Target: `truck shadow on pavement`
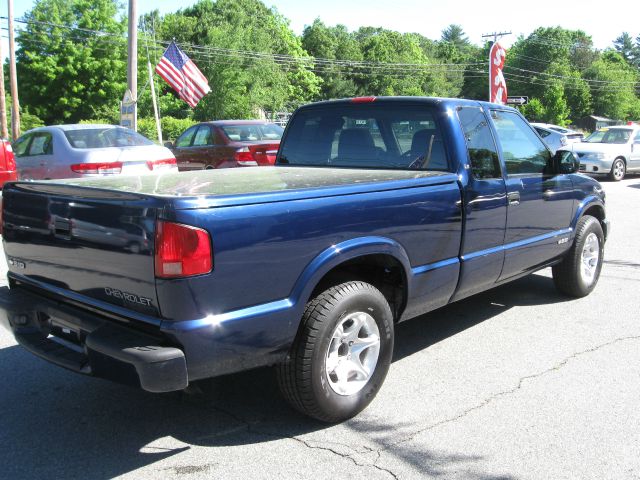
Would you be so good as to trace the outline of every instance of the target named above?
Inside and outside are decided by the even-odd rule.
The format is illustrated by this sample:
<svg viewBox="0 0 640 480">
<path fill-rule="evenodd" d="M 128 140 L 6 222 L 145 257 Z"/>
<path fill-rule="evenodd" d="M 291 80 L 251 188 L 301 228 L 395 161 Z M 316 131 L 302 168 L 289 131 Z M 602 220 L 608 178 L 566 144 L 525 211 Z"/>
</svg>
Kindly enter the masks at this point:
<svg viewBox="0 0 640 480">
<path fill-rule="evenodd" d="M 332 454 L 341 462 L 347 457 L 352 464 L 373 464 L 382 452 L 397 463 L 430 476 L 446 476 L 445 469 L 458 465 L 463 468 L 480 459 L 463 454 L 417 449 L 409 440 L 420 428 L 393 418 L 381 419 L 363 414 L 340 425 L 328 426 L 306 418 L 289 408 L 280 396 L 272 369 L 261 369 L 203 382 L 200 386 L 204 393 L 194 394 L 179 393 L 156 395 L 96 379 L 83 377 L 48 364 L 16 346 L 0 349 L 0 409 L 0 462 L 4 478 L 112 478 L 145 467 L 161 477 L 211 471 L 242 462 L 247 450 L 230 448 L 289 439 L 308 449 L 311 455 Z M 555 290 L 551 278 L 535 275 L 470 298 L 397 326 L 395 362 L 516 306 L 546 304 L 565 301 Z M 274 469 L 286 454 L 282 448 L 262 449 L 255 457 L 270 459 Z M 213 447 L 203 455 L 185 455 L 186 460 L 169 458 L 196 447 Z M 270 476 L 254 464 L 256 478 Z M 469 472 L 468 478 L 490 478 L 481 474 Z"/>
</svg>

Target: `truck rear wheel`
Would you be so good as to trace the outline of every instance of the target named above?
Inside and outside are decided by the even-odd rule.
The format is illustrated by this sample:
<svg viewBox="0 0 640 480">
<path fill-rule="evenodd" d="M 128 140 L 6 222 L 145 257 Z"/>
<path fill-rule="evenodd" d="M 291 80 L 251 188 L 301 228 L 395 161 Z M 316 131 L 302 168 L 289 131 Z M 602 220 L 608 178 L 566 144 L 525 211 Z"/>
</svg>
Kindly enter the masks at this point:
<svg viewBox="0 0 640 480">
<path fill-rule="evenodd" d="M 554 282 L 558 290 L 568 295 L 576 297 L 585 297 L 596 287 L 601 271 L 604 253 L 604 236 L 602 228 L 598 220 L 591 216 L 586 215 L 578 221 L 573 245 L 562 262 L 552 268 Z"/>
<path fill-rule="evenodd" d="M 281 391 L 291 405 L 304 414 L 325 422 L 337 422 L 353 417 L 367 406 L 379 391 L 388 371 L 392 357 L 394 336 L 393 317 L 389 304 L 380 291 L 370 284 L 360 281 L 350 281 L 327 289 L 308 303 L 303 316 L 301 329 L 287 358 L 278 368 L 278 378 Z"/>
</svg>

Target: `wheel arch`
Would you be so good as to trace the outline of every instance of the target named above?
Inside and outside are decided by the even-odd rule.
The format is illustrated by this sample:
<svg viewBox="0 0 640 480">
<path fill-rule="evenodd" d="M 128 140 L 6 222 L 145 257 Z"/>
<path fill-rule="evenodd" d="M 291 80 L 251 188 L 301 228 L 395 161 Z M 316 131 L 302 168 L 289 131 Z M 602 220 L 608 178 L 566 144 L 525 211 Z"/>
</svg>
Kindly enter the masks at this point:
<svg viewBox="0 0 640 480">
<path fill-rule="evenodd" d="M 594 196 L 586 198 L 579 206 L 572 222 L 572 226 L 574 233 L 579 220 L 586 215 L 594 216 L 599 222 L 604 232 L 606 239 L 608 232 L 608 223 L 606 220 L 606 213 L 604 205 L 600 199 Z"/>
<path fill-rule="evenodd" d="M 408 256 L 403 247 L 395 241 L 384 237 L 361 237 L 342 242 L 327 249 L 317 256 L 305 269 L 296 283 L 292 296 L 301 308 L 312 298 L 322 291 L 346 280 L 359 280 L 370 283 L 380 290 L 390 303 L 395 319 L 399 319 L 409 297 L 409 276 L 411 268 Z"/>
</svg>

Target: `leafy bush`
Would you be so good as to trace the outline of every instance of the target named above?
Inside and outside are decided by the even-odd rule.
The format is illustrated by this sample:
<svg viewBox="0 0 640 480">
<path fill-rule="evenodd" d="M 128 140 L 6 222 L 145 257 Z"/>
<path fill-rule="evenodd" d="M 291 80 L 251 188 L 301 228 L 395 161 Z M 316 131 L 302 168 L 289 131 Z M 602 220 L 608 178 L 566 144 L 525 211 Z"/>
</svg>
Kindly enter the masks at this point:
<svg viewBox="0 0 640 480">
<path fill-rule="evenodd" d="M 161 120 L 163 142 L 171 141 L 175 141 L 180 134 L 195 123 L 192 119 L 180 119 L 169 116 L 161 117 Z M 157 142 L 156 126 L 154 118 L 138 118 L 138 132 L 152 140 Z"/>
</svg>

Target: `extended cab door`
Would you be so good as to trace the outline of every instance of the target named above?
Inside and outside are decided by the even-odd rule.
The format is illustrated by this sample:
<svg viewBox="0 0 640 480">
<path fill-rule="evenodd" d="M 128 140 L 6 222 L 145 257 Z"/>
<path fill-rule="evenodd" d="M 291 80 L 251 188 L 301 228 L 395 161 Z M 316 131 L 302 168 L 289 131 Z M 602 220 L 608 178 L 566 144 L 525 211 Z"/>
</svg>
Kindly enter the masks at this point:
<svg viewBox="0 0 640 480">
<path fill-rule="evenodd" d="M 463 191 L 463 203 L 465 210 L 465 228 L 461 253 L 461 270 L 459 283 L 453 300 L 457 300 L 490 288 L 498 279 L 503 267 L 504 255 L 503 245 L 507 213 L 506 189 L 494 136 L 489 125 L 488 113 L 480 107 L 464 106 L 457 109 L 458 119 L 463 132 L 468 152 L 468 158 L 465 167 L 469 173 L 467 183 Z"/>
<path fill-rule="evenodd" d="M 504 244 L 505 252 L 504 266 L 500 276 L 501 280 L 526 272 L 560 255 L 567 249 L 573 210 L 573 187 L 569 176 L 555 173 L 550 152 L 528 123 L 515 111 L 492 109 L 491 116 L 506 173 L 507 207 L 507 225 Z"/>
</svg>

